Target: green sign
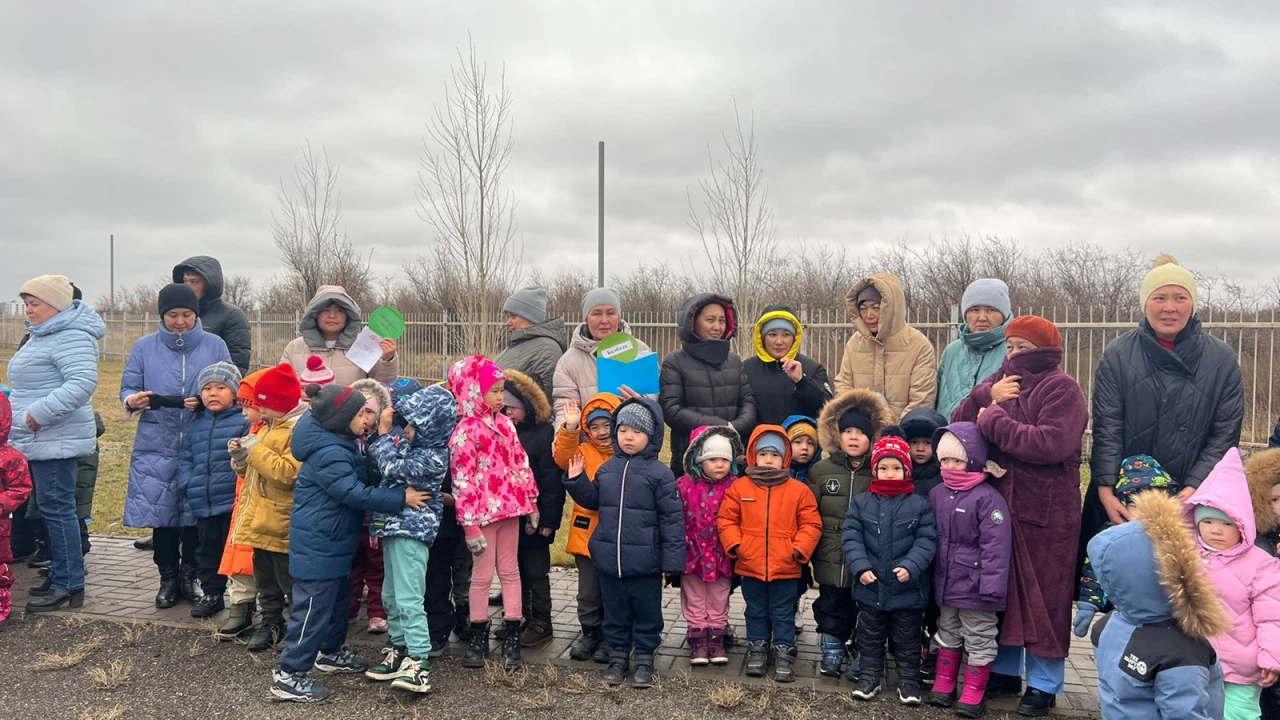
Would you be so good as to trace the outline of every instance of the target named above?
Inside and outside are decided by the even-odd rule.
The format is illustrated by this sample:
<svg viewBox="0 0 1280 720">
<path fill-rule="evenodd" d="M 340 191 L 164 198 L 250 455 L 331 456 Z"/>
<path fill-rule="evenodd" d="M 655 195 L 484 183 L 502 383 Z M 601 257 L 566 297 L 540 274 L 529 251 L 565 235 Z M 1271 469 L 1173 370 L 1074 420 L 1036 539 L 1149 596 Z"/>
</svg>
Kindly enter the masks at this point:
<svg viewBox="0 0 1280 720">
<path fill-rule="evenodd" d="M 404 333 L 405 323 L 402 314 L 394 308 L 387 306 L 381 306 L 372 311 L 369 318 L 368 327 L 372 332 L 384 339 L 396 340 Z"/>
<path fill-rule="evenodd" d="M 596 353 L 599 358 L 614 360 L 622 362 L 630 362 L 638 356 L 638 344 L 636 340 L 631 334 L 624 332 L 615 332 L 600 340 L 597 347 Z"/>
</svg>

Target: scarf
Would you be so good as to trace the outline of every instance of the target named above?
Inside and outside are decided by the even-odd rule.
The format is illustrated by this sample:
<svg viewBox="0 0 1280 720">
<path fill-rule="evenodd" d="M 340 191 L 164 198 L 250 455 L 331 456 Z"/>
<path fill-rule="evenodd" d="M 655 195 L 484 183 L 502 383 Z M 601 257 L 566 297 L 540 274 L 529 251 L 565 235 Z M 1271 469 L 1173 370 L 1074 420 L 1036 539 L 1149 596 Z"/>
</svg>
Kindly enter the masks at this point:
<svg viewBox="0 0 1280 720">
<path fill-rule="evenodd" d="M 791 479 L 789 472 L 782 469 L 759 466 L 750 466 L 745 470 L 746 475 L 757 485 L 763 487 L 769 487 L 781 484 Z"/>
<path fill-rule="evenodd" d="M 902 480 L 873 480 L 869 488 L 870 492 L 882 496 L 891 498 L 910 493 L 914 490 L 914 482 L 909 478 Z"/>
<path fill-rule="evenodd" d="M 956 491 L 966 491 L 971 489 L 981 483 L 986 478 L 987 473 L 983 471 L 970 472 L 962 470 L 944 469 L 940 470 L 943 482 L 947 488 Z"/>
</svg>

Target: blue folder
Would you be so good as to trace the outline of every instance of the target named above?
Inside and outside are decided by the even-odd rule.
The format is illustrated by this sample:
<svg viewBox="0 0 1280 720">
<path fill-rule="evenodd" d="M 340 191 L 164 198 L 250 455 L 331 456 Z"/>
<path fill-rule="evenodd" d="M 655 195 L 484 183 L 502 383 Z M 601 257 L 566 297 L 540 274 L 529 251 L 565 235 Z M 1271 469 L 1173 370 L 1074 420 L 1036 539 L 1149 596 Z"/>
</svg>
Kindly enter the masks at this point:
<svg viewBox="0 0 1280 720">
<path fill-rule="evenodd" d="M 659 365 L 657 353 L 652 352 L 639 356 L 629 362 L 596 357 L 598 391 L 616 393 L 618 387 L 625 385 L 635 392 L 642 395 L 657 395 L 659 391 Z"/>
</svg>

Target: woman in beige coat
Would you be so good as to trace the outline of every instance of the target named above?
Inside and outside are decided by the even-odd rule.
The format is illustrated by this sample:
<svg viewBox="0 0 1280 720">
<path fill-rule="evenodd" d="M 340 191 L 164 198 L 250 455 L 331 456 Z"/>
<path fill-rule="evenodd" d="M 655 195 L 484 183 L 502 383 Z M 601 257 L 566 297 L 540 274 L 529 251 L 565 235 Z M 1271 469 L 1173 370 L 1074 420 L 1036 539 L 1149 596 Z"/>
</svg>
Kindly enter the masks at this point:
<svg viewBox="0 0 1280 720">
<path fill-rule="evenodd" d="M 399 378 L 399 361 L 395 340 L 383 339 L 380 343 L 383 354 L 368 373 L 348 360 L 344 352 L 351 347 L 362 328 L 362 316 L 358 306 L 341 286 L 326 286 L 320 287 L 304 311 L 299 328 L 301 336 L 290 342 L 283 350 L 281 362 L 289 363 L 299 375 L 307 370 L 306 362 L 309 355 L 318 355 L 335 375 L 334 383 L 347 386 L 361 379 L 370 378 L 387 384 Z"/>
<path fill-rule="evenodd" d="M 592 396 L 597 393 L 597 377 L 595 352 L 600 340 L 614 332 L 630 332 L 629 326 L 621 318 L 620 298 L 617 292 L 608 288 L 596 288 L 585 294 L 582 308 L 584 321 L 575 328 L 570 338 L 569 346 L 556 365 L 553 382 L 554 418 L 555 427 L 560 427 L 564 421 L 564 404 L 569 401 L 576 401 L 578 407 L 584 407 Z M 623 400 L 636 395 L 626 388 L 602 388 L 602 391 L 617 393 Z M 637 339 L 639 352 L 649 352 L 649 347 Z"/>
</svg>

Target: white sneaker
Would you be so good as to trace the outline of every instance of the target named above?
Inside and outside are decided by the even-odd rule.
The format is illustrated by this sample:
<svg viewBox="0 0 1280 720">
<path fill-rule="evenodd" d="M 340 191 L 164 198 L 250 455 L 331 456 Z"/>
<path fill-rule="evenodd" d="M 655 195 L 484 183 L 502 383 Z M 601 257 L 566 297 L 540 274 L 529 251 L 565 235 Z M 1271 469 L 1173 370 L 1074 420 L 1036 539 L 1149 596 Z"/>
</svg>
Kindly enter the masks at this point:
<svg viewBox="0 0 1280 720">
<path fill-rule="evenodd" d="M 794 626 L 796 633 L 802 632 L 804 628 L 804 623 L 802 614 L 800 612 L 796 612 L 794 619 Z"/>
</svg>

